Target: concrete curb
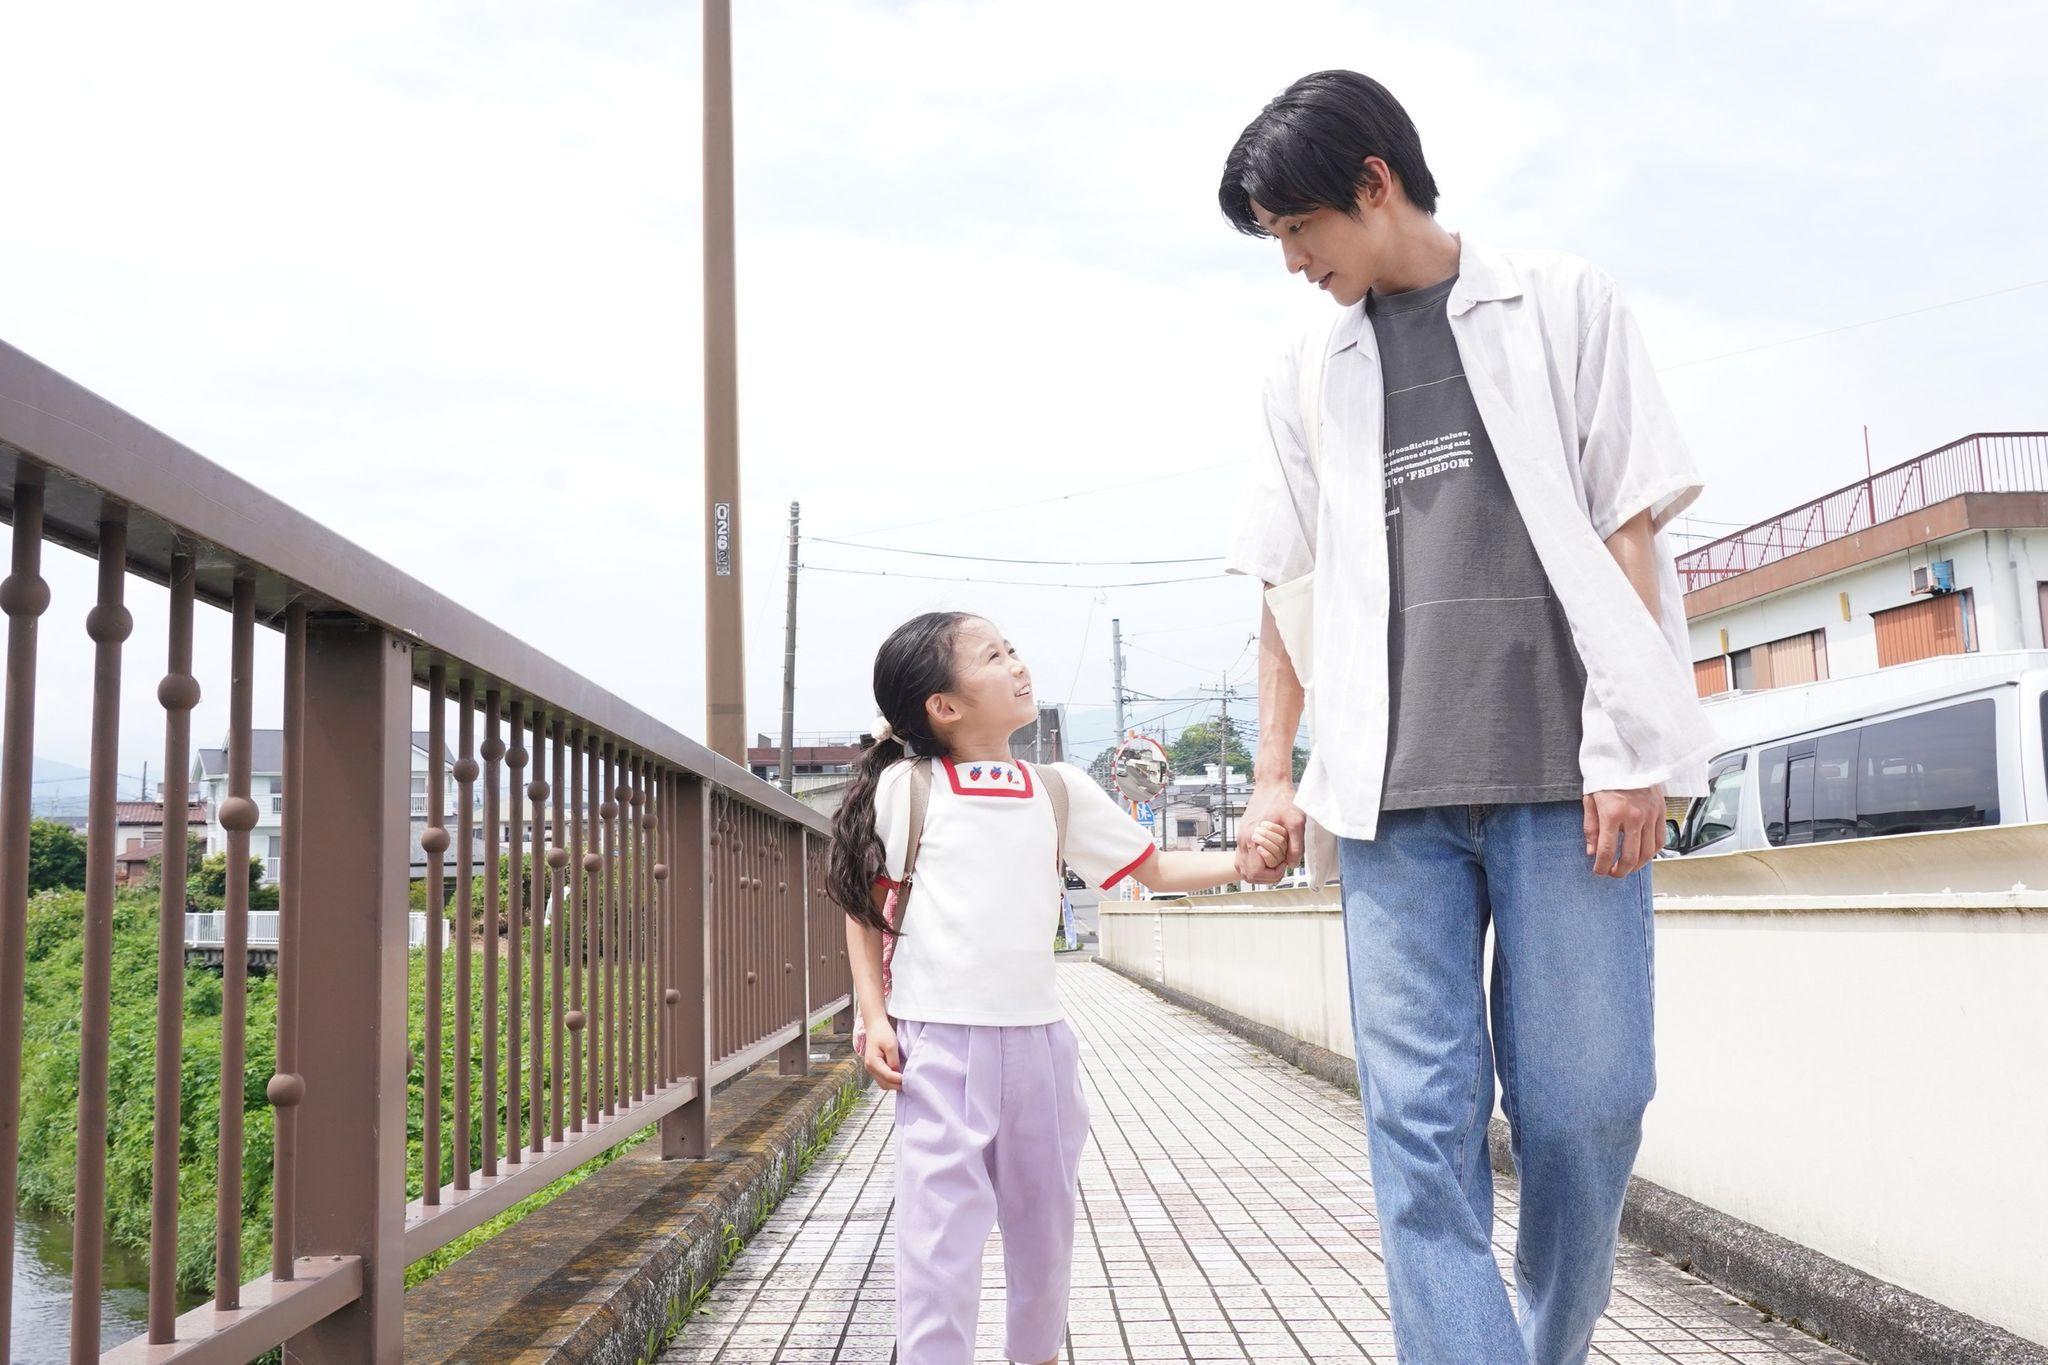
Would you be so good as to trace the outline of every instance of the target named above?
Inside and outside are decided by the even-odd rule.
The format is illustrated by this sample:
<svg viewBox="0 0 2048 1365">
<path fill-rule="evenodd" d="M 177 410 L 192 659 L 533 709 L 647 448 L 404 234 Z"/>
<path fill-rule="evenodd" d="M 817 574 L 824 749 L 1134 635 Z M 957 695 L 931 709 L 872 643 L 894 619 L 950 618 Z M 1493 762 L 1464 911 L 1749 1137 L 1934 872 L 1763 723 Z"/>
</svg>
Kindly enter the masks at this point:
<svg viewBox="0 0 2048 1365">
<path fill-rule="evenodd" d="M 1622 1216 L 1622 1236 L 1730 1293 L 1847 1352 L 1884 1365 L 2048 1365 L 2048 1348 L 1874 1277 L 1820 1253 L 1639 1178 L 1631 1178 Z M 1098 957 L 1097 964 L 1273 1053 L 1310 1074 L 1355 1095 L 1360 1091 L 1353 1060 L 1242 1016 Z M 1515 1175 L 1507 1127 L 1496 1117 L 1489 1132 L 1492 1166 L 1506 1177 Z"/>
<path fill-rule="evenodd" d="M 408 1293 L 407 1359 L 451 1364 L 506 1361 L 636 1365 L 657 1333 L 665 1335 L 675 1310 L 718 1275 L 727 1224 L 744 1243 L 798 1176 L 800 1152 L 815 1139 L 825 1109 L 848 1084 L 864 1088 L 867 1074 L 852 1061 L 842 1038 L 826 1046 L 831 1057 L 802 1078 L 738 1076 L 719 1090 L 737 1122 L 713 1135 L 714 1150 L 707 1161 L 663 1163 L 653 1154 L 636 1153 L 600 1172 Z"/>
</svg>

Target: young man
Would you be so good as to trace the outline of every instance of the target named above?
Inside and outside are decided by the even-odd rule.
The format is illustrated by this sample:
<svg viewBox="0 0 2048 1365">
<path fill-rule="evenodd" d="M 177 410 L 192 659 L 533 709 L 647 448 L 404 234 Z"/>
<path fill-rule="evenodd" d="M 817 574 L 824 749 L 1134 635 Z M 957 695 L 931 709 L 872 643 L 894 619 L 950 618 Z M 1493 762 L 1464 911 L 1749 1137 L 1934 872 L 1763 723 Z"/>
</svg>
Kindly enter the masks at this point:
<svg viewBox="0 0 2048 1365">
<path fill-rule="evenodd" d="M 1357 73 L 1332 70 L 1300 79 L 1262 110 L 1229 152 L 1219 199 L 1238 230 L 1279 242 L 1287 270 L 1335 299 L 1340 317 L 1284 357 L 1264 391 L 1267 435 L 1240 507 L 1227 567 L 1275 586 L 1313 573 L 1312 677 L 1298 677 L 1269 605 L 1261 612 L 1260 743 L 1246 829 L 1275 818 L 1300 842 L 1319 828 L 1337 836 L 1359 1068 L 1397 1349 L 1416 1365 L 1569 1365 L 1583 1360 L 1609 1295 L 1620 1208 L 1653 1084 L 1650 861 L 1663 841 L 1664 795 L 1698 792 L 1713 742 L 1694 695 L 1675 568 L 1657 534 L 1700 487 L 1632 318 L 1609 281 L 1583 261 L 1553 253 L 1499 253 L 1446 231 L 1433 216 L 1438 193 L 1410 118 L 1383 86 Z M 1486 1139 L 1497 1071 L 1521 1185 L 1515 1313 L 1490 1249 L 1492 1191 Z M 1313 752 L 1297 793 L 1291 781 L 1291 743 L 1309 684 Z M 1482 941 L 1495 933 L 1490 1010 L 1483 981 Z M 1248 879 L 1272 881 L 1255 854 L 1239 856 Z"/>
</svg>

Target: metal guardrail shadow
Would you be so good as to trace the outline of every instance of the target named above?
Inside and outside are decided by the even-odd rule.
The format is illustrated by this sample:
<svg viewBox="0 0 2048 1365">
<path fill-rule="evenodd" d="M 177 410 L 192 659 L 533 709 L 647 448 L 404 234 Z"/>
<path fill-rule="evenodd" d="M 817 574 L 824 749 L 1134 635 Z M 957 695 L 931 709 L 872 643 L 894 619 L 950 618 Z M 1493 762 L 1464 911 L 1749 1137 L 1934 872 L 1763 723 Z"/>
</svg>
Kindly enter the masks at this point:
<svg viewBox="0 0 2048 1365">
<path fill-rule="evenodd" d="M 281 1344 L 295 1362 L 397 1361 L 402 1353 L 404 1267 L 657 1121 L 665 1157 L 706 1155 L 712 1087 L 768 1055 L 802 1069 L 810 1024 L 849 1008 L 850 981 L 837 912 L 822 893 L 825 821 L 777 789 L 2 342 L 0 346 L 0 500 L 12 529 L 11 570 L 0 587 L 8 634 L 0 775 L 0 1134 L 0 1265 L 14 1253 L 24 1000 L 27 847 L 46 540 L 96 559 L 99 595 L 84 628 L 94 654 L 71 1328 L 74 1360 L 246 1362 Z M 232 882 L 221 914 L 222 1042 L 215 1283 L 212 1304 L 176 1315 L 184 910 L 194 612 L 230 614 L 229 793 L 219 806 L 231 866 L 247 866 L 257 810 L 249 795 L 256 628 L 282 632 L 285 759 L 278 951 L 271 1271 L 240 1283 L 248 944 L 266 923 Z M 131 574 L 170 587 L 169 628 L 147 657 L 162 660 L 166 826 L 158 954 L 156 1067 L 147 1332 L 101 1356 L 100 1298 L 107 1202 L 109 1038 L 120 680 L 134 625 L 123 598 Z M 425 971 L 422 1198 L 407 1202 L 408 971 L 416 953 Z M 424 915 L 409 917 L 412 713 L 423 692 L 430 738 Z M 476 869 L 484 868 L 480 934 L 447 935 L 446 904 L 472 905 Z M 535 869 L 499 882 L 500 792 L 508 793 L 509 866 Z M 0 1359 L 11 1359 L 12 1279 L 0 1276 Z M 658 591 L 646 597 L 647 629 L 665 630 L 669 605 Z M 423 498 L 419 516 L 432 525 L 454 514 Z M 440 809 L 451 772 L 460 793 L 453 813 Z M 482 1019 L 469 1010 L 480 955 Z M 453 1038 L 441 1026 L 453 971 Z M 475 794 L 482 781 L 481 864 Z"/>
</svg>

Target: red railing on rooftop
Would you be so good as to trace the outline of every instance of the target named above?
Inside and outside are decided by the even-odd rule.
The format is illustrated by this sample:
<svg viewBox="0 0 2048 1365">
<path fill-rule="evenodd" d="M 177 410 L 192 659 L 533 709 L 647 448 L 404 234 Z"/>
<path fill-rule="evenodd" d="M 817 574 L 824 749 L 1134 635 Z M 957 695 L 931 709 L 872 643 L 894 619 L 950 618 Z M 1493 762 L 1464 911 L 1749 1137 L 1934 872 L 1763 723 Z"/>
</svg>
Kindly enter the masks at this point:
<svg viewBox="0 0 2048 1365">
<path fill-rule="evenodd" d="M 1685 591 L 1690 592 L 1967 493 L 2048 491 L 2048 432 L 2001 432 L 1970 435 L 1735 533 L 1680 555 L 1676 563 Z"/>
</svg>

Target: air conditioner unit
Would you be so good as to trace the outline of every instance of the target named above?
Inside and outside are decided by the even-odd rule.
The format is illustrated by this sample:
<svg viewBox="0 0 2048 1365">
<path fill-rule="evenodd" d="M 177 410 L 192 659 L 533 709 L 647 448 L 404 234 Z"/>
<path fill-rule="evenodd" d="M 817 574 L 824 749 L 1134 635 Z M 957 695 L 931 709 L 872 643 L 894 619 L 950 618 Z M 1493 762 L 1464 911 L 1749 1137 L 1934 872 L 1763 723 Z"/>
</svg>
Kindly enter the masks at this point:
<svg viewBox="0 0 2048 1365">
<path fill-rule="evenodd" d="M 1913 569 L 1913 595 L 1944 595 L 1955 592 L 1953 561 L 1943 560 Z"/>
</svg>

